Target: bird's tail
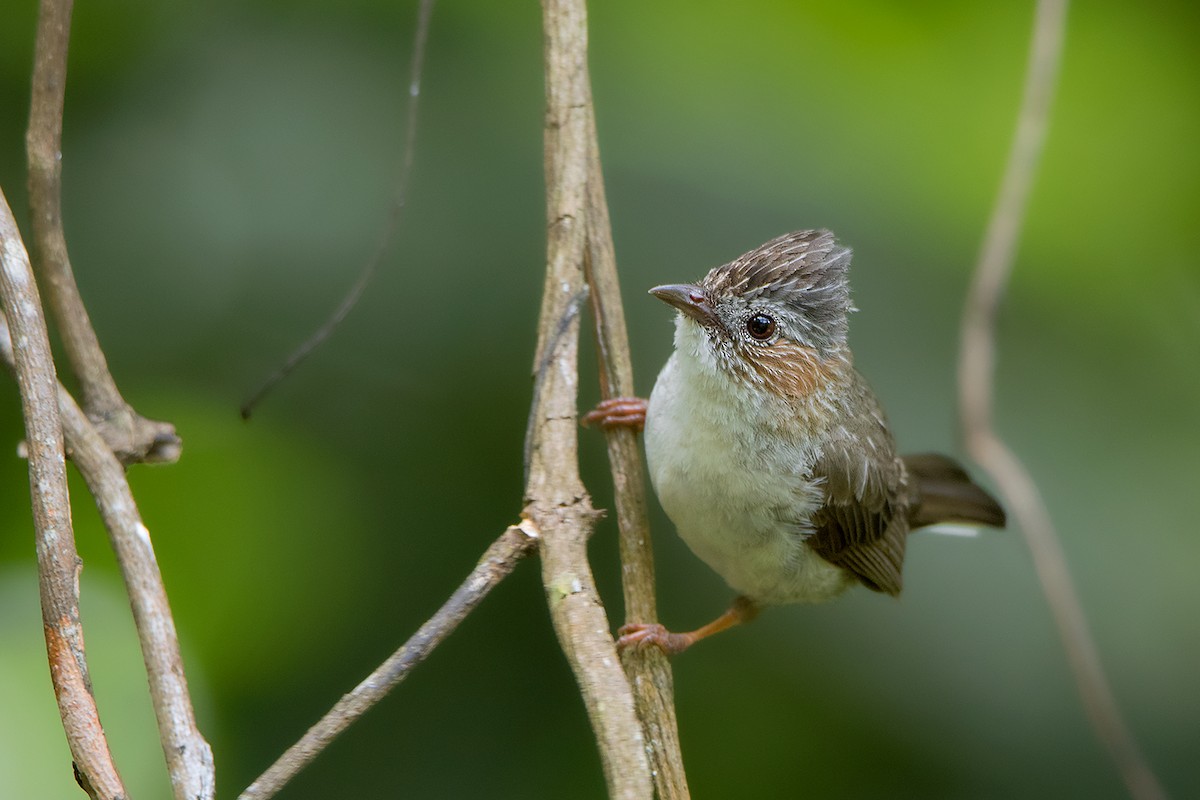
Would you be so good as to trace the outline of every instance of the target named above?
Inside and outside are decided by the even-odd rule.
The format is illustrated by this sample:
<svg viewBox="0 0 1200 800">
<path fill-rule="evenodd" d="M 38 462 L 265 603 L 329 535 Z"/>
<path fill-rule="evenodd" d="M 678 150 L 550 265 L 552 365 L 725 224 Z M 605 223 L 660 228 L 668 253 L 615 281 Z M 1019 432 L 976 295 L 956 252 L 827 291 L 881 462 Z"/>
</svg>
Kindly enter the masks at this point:
<svg viewBox="0 0 1200 800">
<path fill-rule="evenodd" d="M 980 524 L 1001 528 L 1005 526 L 1006 516 L 1000 505 L 990 494 L 973 482 L 964 469 L 954 460 L 938 454 L 920 454 L 903 457 L 916 500 L 910 507 L 910 527 L 914 529 L 942 523 L 963 523 Z"/>
</svg>

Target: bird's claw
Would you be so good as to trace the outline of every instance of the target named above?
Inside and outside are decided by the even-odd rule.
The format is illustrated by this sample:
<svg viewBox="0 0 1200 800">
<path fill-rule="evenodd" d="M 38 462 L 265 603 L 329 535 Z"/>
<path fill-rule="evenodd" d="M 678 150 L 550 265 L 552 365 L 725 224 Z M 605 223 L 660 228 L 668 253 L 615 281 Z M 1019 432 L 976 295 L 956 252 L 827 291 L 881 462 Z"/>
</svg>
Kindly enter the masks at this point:
<svg viewBox="0 0 1200 800">
<path fill-rule="evenodd" d="M 648 646 L 657 646 L 668 655 L 673 655 L 681 652 L 686 649 L 694 642 L 694 638 L 689 634 L 672 633 L 659 623 L 632 623 L 621 627 L 618 631 L 617 647 L 620 651 L 628 648 L 641 649 Z"/>
<path fill-rule="evenodd" d="M 594 409 L 583 416 L 580 423 L 586 427 L 594 424 L 606 430 L 622 427 L 632 428 L 635 432 L 643 431 L 645 424 L 647 402 L 644 398 L 630 397 L 615 397 L 601 401 Z"/>
</svg>

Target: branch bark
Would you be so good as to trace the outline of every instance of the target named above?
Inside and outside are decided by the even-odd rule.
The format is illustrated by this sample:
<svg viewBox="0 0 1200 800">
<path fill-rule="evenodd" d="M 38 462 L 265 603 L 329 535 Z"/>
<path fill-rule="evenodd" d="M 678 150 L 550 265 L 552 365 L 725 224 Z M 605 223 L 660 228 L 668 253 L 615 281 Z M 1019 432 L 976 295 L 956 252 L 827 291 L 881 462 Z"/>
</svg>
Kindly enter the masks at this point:
<svg viewBox="0 0 1200 800">
<path fill-rule="evenodd" d="M 124 579 L 140 643 L 161 742 L 175 800 L 211 800 L 215 794 L 215 770 L 211 748 L 198 729 L 190 697 L 178 637 L 150 535 L 141 518 L 124 469 L 103 438 L 63 386 L 58 385 L 58 398 L 68 455 L 83 476 L 101 514 Z"/>
<path fill-rule="evenodd" d="M 73 0 L 42 0 L 39 7 L 29 124 L 26 141 L 29 170 L 28 184 L 34 261 L 45 288 L 73 373 L 79 381 L 84 409 L 122 463 L 146 462 L 174 462 L 179 458 L 181 443 L 172 424 L 144 419 L 129 406 L 118 391 L 80 295 L 69 260 L 62 223 L 61 196 L 62 151 L 61 145 L 69 37 Z"/>
<path fill-rule="evenodd" d="M 589 149 L 586 206 L 588 226 L 587 273 L 599 358 L 601 392 L 604 398 L 635 395 L 631 358 L 603 180 L 593 105 L 589 96 L 588 145 Z M 613 481 L 619 536 L 626 622 L 657 622 L 653 551 L 647 514 L 646 481 L 636 435 L 629 428 L 615 427 L 605 432 Z M 674 700 L 673 675 L 669 659 L 660 648 L 627 648 L 619 654 L 633 689 L 636 709 L 642 725 L 657 796 L 662 800 L 684 800 L 690 797 L 682 758 Z"/>
<path fill-rule="evenodd" d="M 577 390 L 578 304 L 585 290 L 584 265 L 589 229 L 587 202 L 591 122 L 590 88 L 586 63 L 586 9 L 582 0 L 543 0 L 546 81 L 545 164 L 547 195 L 547 266 L 535 363 L 536 382 L 527 450 L 526 513 L 541 530 L 543 579 L 554 628 L 579 685 L 599 747 L 610 798 L 649 798 L 652 794 L 649 768 L 630 686 L 622 670 L 587 559 L 586 543 L 597 517 L 577 471 Z"/>
<path fill-rule="evenodd" d="M 996 316 L 1012 269 L 1017 242 L 1047 129 L 1065 32 L 1067 0 L 1039 0 L 1021 111 L 1009 159 L 964 308 L 959 365 L 959 391 L 963 436 L 968 452 L 993 479 L 1025 535 L 1042 589 L 1054 618 L 1093 730 L 1111 755 L 1131 795 L 1142 800 L 1158 800 L 1166 795 L 1122 718 L 1104 671 L 1052 520 L 1031 474 L 993 428 L 993 412 Z"/>
<path fill-rule="evenodd" d="M 176 800 L 208 800 L 215 795 L 214 767 L 211 750 L 196 726 L 176 632 L 167 597 L 148 532 L 141 519 L 125 475 L 124 468 L 63 385 L 57 384 L 58 404 L 66 451 L 87 483 L 103 519 L 125 581 L 147 673 L 152 703 Z M 15 362 L 14 350 L 4 320 L 0 317 L 0 358 L 11 368 Z"/>
<path fill-rule="evenodd" d="M 110 753 L 93 696 L 79 615 L 78 578 L 81 564 L 76 551 L 66 479 L 64 445 L 58 407 L 56 374 L 39 296 L 29 261 L 6 199 L 0 191 L 0 300 L 7 326 L 0 326 L 0 340 L 10 340 L 13 368 L 20 391 L 25 424 L 44 628 L 53 686 L 79 783 L 92 798 L 125 798 L 125 790 Z"/>
</svg>

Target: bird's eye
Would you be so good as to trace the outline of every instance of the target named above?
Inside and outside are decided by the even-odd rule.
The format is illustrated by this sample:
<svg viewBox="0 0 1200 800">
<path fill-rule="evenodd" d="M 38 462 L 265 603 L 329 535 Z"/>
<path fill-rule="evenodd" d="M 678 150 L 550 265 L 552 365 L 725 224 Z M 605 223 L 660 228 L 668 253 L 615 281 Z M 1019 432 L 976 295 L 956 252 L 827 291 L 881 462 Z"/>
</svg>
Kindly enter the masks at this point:
<svg viewBox="0 0 1200 800">
<path fill-rule="evenodd" d="M 748 319 L 746 323 L 746 328 L 749 334 L 754 338 L 761 341 L 770 338 L 776 330 L 777 326 L 776 321 L 772 317 L 765 314 L 756 314 Z"/>
</svg>

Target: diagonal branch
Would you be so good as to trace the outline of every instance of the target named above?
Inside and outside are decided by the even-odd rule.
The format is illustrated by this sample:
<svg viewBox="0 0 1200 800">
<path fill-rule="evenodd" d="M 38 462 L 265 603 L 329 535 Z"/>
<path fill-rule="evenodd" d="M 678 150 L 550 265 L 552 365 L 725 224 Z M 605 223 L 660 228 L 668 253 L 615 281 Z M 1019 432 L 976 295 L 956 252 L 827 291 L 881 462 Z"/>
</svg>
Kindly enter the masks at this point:
<svg viewBox="0 0 1200 800">
<path fill-rule="evenodd" d="M 347 694 L 239 796 L 239 800 L 266 800 L 275 795 L 337 737 L 393 689 L 478 606 L 491 590 L 510 574 L 519 562 L 536 548 L 539 534 L 530 521 L 524 519 L 519 525 L 511 526 L 489 547 L 468 577 L 435 614 L 396 652 L 353 690 Z"/>
<path fill-rule="evenodd" d="M 375 247 L 354 283 L 324 324 L 296 348 L 274 372 L 267 377 L 242 405 L 240 412 L 243 419 L 248 419 L 263 399 L 297 367 L 331 336 L 358 303 L 364 291 L 373 279 L 396 236 L 407 201 L 409 180 L 414 159 L 421 83 L 434 0 L 421 0 L 414 37 L 413 50 L 410 66 L 409 92 L 410 100 L 404 140 L 402 163 L 390 211 Z"/>
<path fill-rule="evenodd" d="M 64 387 L 58 386 L 59 406 L 68 454 L 85 480 L 101 514 L 124 579 L 140 643 L 161 744 L 176 800 L 211 800 L 215 793 L 215 770 L 211 748 L 197 728 L 175 625 L 148 529 L 142 521 L 124 469 L 98 431 Z"/>
<path fill-rule="evenodd" d="M 211 749 L 196 727 L 175 626 L 149 535 L 140 517 L 122 465 L 65 388 L 57 384 L 58 404 L 66 451 L 87 482 L 108 531 L 127 588 L 145 664 L 151 696 L 169 774 L 177 800 L 208 800 L 214 796 L 215 780 Z M 0 316 L 0 359 L 12 368 L 16 357 L 4 320 Z"/>
<path fill-rule="evenodd" d="M 30 116 L 26 139 L 29 168 L 28 182 L 34 262 L 42 279 L 73 372 L 80 384 L 84 409 L 122 463 L 147 462 L 172 462 L 178 459 L 182 445 L 171 423 L 148 420 L 137 414 L 120 395 L 81 298 L 68 257 L 61 211 L 62 133 L 69 36 L 73 0 L 41 0 L 36 37 Z"/>
<path fill-rule="evenodd" d="M 1042 589 L 1056 623 L 1086 711 L 1096 733 L 1113 758 L 1131 795 L 1142 800 L 1155 800 L 1166 795 L 1123 720 L 1107 680 L 1081 604 L 1071 580 L 1065 556 L 1046 507 L 1029 472 L 993 428 L 993 411 L 996 317 L 1012 268 L 1017 241 L 1046 132 L 1065 32 L 1067 0 L 1040 0 L 1037 6 L 1034 34 L 1022 106 L 1009 160 L 964 308 L 959 365 L 959 391 L 963 433 L 968 452 L 992 477 L 1024 533 Z"/>
<path fill-rule="evenodd" d="M 589 98 L 587 219 L 588 223 L 587 277 L 595 322 L 602 394 L 605 398 L 634 395 L 633 372 L 603 180 L 593 107 Z M 653 552 L 646 507 L 645 477 L 636 436 L 631 429 L 617 426 L 607 430 L 606 437 L 614 485 L 615 503 L 620 541 L 626 620 L 630 622 L 657 622 Z M 659 800 L 681 800 L 690 797 L 682 759 L 674 701 L 673 676 L 669 659 L 660 648 L 628 648 L 621 652 L 622 663 L 634 689 L 635 705 L 644 730 L 645 742 Z"/>
<path fill-rule="evenodd" d="M 56 375 L 38 292 L 29 261 L 7 202 L 0 191 L 0 302 L 7 325 L 0 325 L 0 340 L 11 343 L 13 369 L 20 389 L 25 424 L 44 627 L 52 681 L 79 784 L 94 798 L 123 798 L 125 794 L 100 723 L 90 681 L 79 614 L 78 575 L 81 566 L 75 546 L 65 468 L 63 436 L 59 417 Z"/>
</svg>

